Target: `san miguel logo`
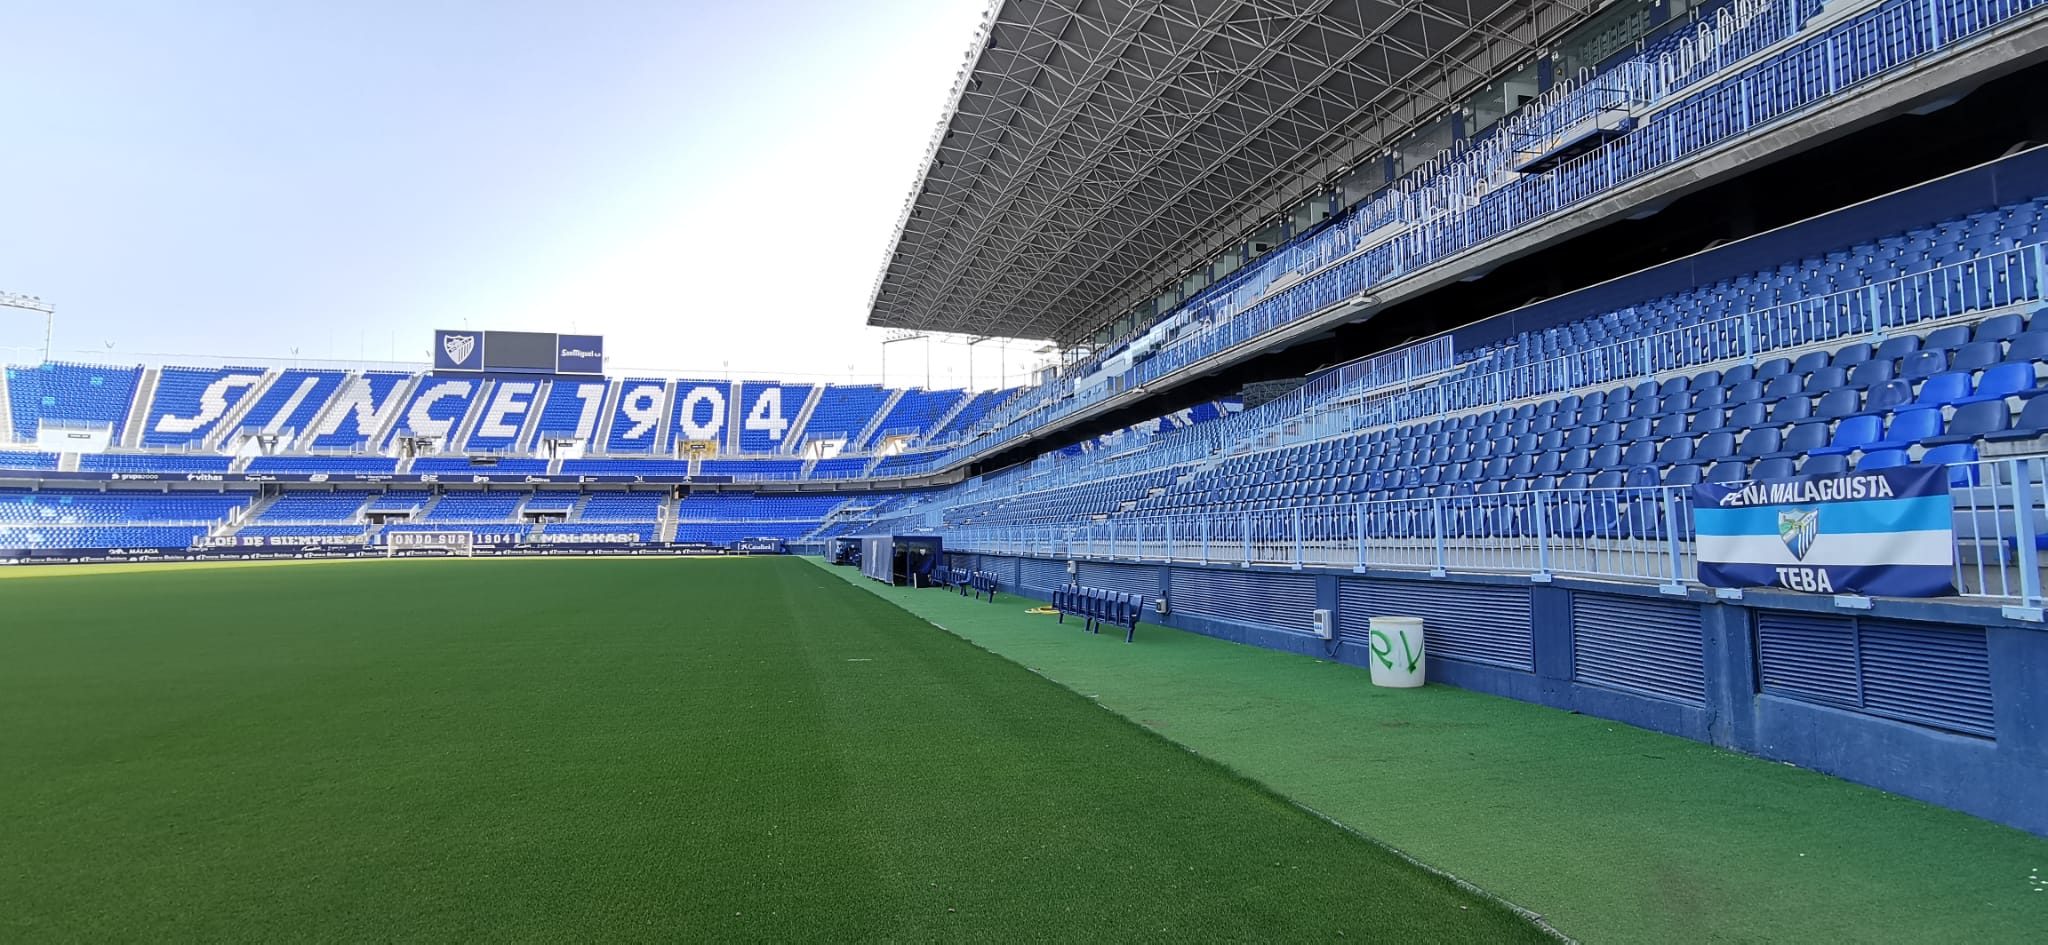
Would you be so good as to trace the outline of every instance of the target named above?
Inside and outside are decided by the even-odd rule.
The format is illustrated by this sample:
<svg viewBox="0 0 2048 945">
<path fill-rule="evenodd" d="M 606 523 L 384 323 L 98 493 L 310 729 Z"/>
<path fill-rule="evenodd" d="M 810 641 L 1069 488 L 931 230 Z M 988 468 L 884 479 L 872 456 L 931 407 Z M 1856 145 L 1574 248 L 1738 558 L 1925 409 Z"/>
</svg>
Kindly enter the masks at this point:
<svg viewBox="0 0 2048 945">
<path fill-rule="evenodd" d="M 462 365 L 467 361 L 475 349 L 475 335 L 461 335 L 449 334 L 443 336 L 442 344 L 445 352 L 453 364 Z"/>
<path fill-rule="evenodd" d="M 1817 539 L 1819 510 L 1815 509 L 1779 511 L 1778 515 L 1778 531 L 1781 539 L 1797 560 L 1803 560 Z"/>
</svg>

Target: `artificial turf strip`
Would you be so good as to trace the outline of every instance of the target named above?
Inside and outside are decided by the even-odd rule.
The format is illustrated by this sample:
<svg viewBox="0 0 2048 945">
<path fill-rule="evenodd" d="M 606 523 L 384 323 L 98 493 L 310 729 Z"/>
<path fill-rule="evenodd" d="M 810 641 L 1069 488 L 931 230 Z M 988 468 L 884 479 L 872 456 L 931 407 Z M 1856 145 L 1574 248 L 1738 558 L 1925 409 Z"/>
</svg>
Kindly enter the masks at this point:
<svg viewBox="0 0 2048 945">
<path fill-rule="evenodd" d="M 1443 686 L 1414 690 L 1375 689 L 1366 670 L 1148 625 L 1126 646 L 1121 633 L 1096 636 L 1024 611 L 1038 602 L 1004 593 L 994 605 L 942 591 L 888 588 L 820 563 L 816 565 L 1026 666 L 1375 839 L 1538 913 L 1561 932 L 1588 942 L 2048 942 L 2048 840 L 1837 779 L 1604 720 Z"/>
<path fill-rule="evenodd" d="M 0 941 L 752 940 L 1346 940 L 1515 942 L 1543 940 L 1539 928 L 1046 681 L 797 560 L 385 560 L 296 566 L 13 574 L 0 586 Z"/>
</svg>

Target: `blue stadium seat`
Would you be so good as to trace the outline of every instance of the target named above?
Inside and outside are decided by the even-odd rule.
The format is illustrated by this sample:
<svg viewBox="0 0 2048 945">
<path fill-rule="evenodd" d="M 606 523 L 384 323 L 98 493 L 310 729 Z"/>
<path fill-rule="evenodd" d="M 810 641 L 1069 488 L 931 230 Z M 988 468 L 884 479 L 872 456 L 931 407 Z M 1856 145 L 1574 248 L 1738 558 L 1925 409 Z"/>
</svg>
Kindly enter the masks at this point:
<svg viewBox="0 0 2048 945">
<path fill-rule="evenodd" d="M 2032 399 L 2047 391 L 2038 386 L 2035 366 L 2030 363 L 2002 363 L 1987 368 L 1978 379 L 1975 391 L 1967 396 L 1953 398 L 1951 402 L 1957 404 L 1973 403 L 1983 401 L 2002 401 L 2008 398 Z"/>
<path fill-rule="evenodd" d="M 1866 414 L 1846 418 L 1839 421 L 1826 445 L 1810 447 L 1807 451 L 1810 455 L 1842 455 L 1864 449 L 1881 440 L 1883 436 L 1883 420 L 1878 416 Z M 1795 435 L 1805 428 L 1795 428 Z"/>
<path fill-rule="evenodd" d="M 1811 456 L 1799 467 L 1799 475 L 1804 476 L 1838 475 L 1848 471 L 1848 464 L 1845 456 L 1837 454 Z"/>
</svg>

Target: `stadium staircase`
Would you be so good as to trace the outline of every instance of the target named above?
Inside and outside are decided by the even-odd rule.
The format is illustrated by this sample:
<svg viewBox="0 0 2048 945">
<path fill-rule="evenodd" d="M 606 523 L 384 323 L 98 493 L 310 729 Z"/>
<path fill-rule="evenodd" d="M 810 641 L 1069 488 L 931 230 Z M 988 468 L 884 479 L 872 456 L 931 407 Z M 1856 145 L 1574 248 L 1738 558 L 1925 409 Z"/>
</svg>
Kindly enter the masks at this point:
<svg viewBox="0 0 2048 945">
<path fill-rule="evenodd" d="M 388 443 L 403 423 L 405 408 L 427 380 L 427 375 L 418 374 L 409 376 L 395 387 L 390 396 L 398 405 L 374 432 L 368 434 L 365 448 L 366 452 L 378 452 Z"/>
<path fill-rule="evenodd" d="M 242 420 L 265 395 L 283 374 L 281 370 L 271 369 L 265 371 L 262 380 L 250 388 L 246 394 L 227 411 L 211 431 L 206 434 L 203 443 L 205 449 L 218 450 L 233 436 L 239 433 Z"/>
<path fill-rule="evenodd" d="M 13 422 L 13 415 L 7 387 L 6 369 L 0 366 L 0 445 L 12 443 L 16 439 Z"/>
<path fill-rule="evenodd" d="M 811 478 L 814 469 L 819 461 L 818 457 L 812 457 L 805 460 L 799 472 L 798 477 L 801 481 Z"/>
<path fill-rule="evenodd" d="M 537 431 L 545 405 L 551 395 L 554 384 L 553 379 L 543 379 L 539 383 L 531 399 L 529 408 L 519 432 L 513 442 L 512 448 L 515 453 L 533 453 L 536 448 Z M 552 475 L 555 471 L 551 462 L 549 471 Z"/>
<path fill-rule="evenodd" d="M 146 367 L 137 385 L 119 444 L 123 448 L 133 449 L 140 445 L 153 397 L 161 377 L 161 367 Z"/>
<path fill-rule="evenodd" d="M 803 441 L 803 434 L 817 406 L 821 400 L 827 384 L 822 383 L 812 385 L 804 403 L 783 438 L 779 453 L 796 453 Z"/>
<path fill-rule="evenodd" d="M 934 436 L 954 421 L 978 396 L 977 391 L 963 390 L 959 399 L 920 434 L 916 442 L 920 445 L 924 445 Z"/>
<path fill-rule="evenodd" d="M 586 455 L 600 455 L 604 454 L 610 441 L 614 421 L 620 412 L 617 405 L 625 378 L 612 378 L 608 383 L 608 388 L 603 403 L 611 406 L 609 410 L 602 411 L 603 418 L 592 438 L 586 446 Z"/>
<path fill-rule="evenodd" d="M 724 428 L 724 438 L 720 445 L 720 455 L 732 455 L 740 452 L 740 441 L 744 418 L 741 389 L 744 382 L 729 382 L 726 391 L 727 416 Z"/>
<path fill-rule="evenodd" d="M 561 474 L 561 465 L 563 461 L 560 457 L 551 458 L 545 472 L 549 476 L 557 476 Z"/>
<path fill-rule="evenodd" d="M 245 507 L 231 511 L 227 519 L 209 533 L 209 538 L 226 538 L 235 536 L 244 526 L 260 520 L 263 514 L 278 502 L 282 497 L 280 493 L 258 497 L 256 501 Z"/>
<path fill-rule="evenodd" d="M 653 440 L 650 451 L 653 456 L 664 456 L 672 454 L 671 437 L 675 430 L 674 418 L 680 384 L 677 380 L 670 380 L 665 384 L 659 417 L 664 418 L 656 424 Z"/>
<path fill-rule="evenodd" d="M 407 519 L 405 523 L 420 523 L 425 521 L 429 515 L 440 502 L 445 493 L 436 491 L 429 495 L 427 499 L 411 517 Z"/>
<path fill-rule="evenodd" d="M 67 452 L 59 455 L 59 461 L 58 470 L 62 472 L 75 472 L 79 470 L 80 462 L 80 454 L 73 452 Z"/>
<path fill-rule="evenodd" d="M 462 453 L 466 449 L 467 443 L 484 414 L 488 411 L 491 398 L 497 383 L 494 379 L 487 378 L 481 381 L 480 386 L 469 407 L 446 443 L 442 447 L 442 452 L 451 453 Z M 530 409 L 529 414 L 539 412 Z"/>
<path fill-rule="evenodd" d="M 656 533 L 656 540 L 664 542 L 673 542 L 677 527 L 676 503 L 670 499 L 664 498 L 659 508 Z"/>
<path fill-rule="evenodd" d="M 888 396 L 867 424 L 859 433 L 849 439 L 842 451 L 849 453 L 859 453 L 865 451 L 888 415 L 903 398 L 907 391 L 899 388 L 891 390 Z"/>
<path fill-rule="evenodd" d="M 341 398 L 337 396 L 339 392 L 347 389 L 360 376 L 360 372 L 346 371 L 332 393 L 328 395 L 327 401 L 313 416 L 302 431 L 295 431 L 289 442 L 280 438 L 280 446 L 284 452 L 310 452 L 317 435 L 314 431 L 319 430 L 330 413 L 338 408 Z"/>
</svg>

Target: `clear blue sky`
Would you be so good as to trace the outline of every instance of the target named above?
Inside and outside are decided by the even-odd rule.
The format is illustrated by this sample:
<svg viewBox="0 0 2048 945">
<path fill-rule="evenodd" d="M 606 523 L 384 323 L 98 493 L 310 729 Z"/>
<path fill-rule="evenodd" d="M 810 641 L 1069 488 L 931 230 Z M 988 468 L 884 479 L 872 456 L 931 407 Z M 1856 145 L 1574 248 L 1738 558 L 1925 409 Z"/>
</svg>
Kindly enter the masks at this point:
<svg viewBox="0 0 2048 945">
<path fill-rule="evenodd" d="M 0 179 L 8 219 L 0 231 L 0 290 L 39 295 L 59 305 L 56 349 L 130 362 L 156 353 L 422 360 L 435 326 L 605 333 L 615 366 L 795 376 L 875 372 L 880 334 L 861 326 L 874 276 L 985 4 L 984 0 L 789 0 L 785 2 L 372 0 L 335 4 L 183 1 L 1 4 Z M 916 342 L 892 349 L 891 380 L 921 383 L 923 351 Z M 935 346 L 936 384 L 966 382 L 957 348 Z M 16 318 L 0 332 L 0 345 L 39 343 L 40 327 Z M 985 385 L 996 357 L 978 361 Z"/>
</svg>

